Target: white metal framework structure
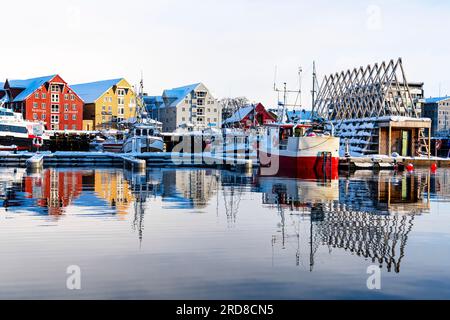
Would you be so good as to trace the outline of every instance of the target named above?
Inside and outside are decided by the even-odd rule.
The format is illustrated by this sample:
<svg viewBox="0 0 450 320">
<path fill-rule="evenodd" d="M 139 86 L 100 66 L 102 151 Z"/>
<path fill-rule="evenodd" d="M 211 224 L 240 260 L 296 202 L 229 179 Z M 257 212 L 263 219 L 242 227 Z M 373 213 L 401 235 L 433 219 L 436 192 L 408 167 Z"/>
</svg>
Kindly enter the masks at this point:
<svg viewBox="0 0 450 320">
<path fill-rule="evenodd" d="M 395 116 L 420 117 L 420 113 L 412 96 L 406 78 L 403 67 L 401 57 L 397 61 L 383 62 L 379 64 L 370 65 L 365 68 L 361 67 L 326 76 L 325 77 L 321 86 L 314 106 L 316 114 L 327 119 L 334 120 L 347 120 L 357 118 L 369 118 L 387 116 Z"/>
<path fill-rule="evenodd" d="M 345 122 L 354 121 L 372 122 L 376 123 L 382 117 L 394 117 L 421 118 L 420 105 L 411 93 L 405 74 L 401 57 L 395 60 L 353 69 L 325 76 L 314 103 L 314 115 L 335 122 L 339 134 L 339 125 Z M 354 143 L 360 154 L 377 153 L 379 141 L 374 141 L 374 134 L 370 132 L 359 133 L 358 141 Z M 421 152 L 424 154 L 428 153 L 428 146 L 424 131 L 421 129 L 419 139 Z M 367 134 L 367 141 L 361 141 L 361 135 Z M 371 129 L 377 130 L 377 124 Z"/>
</svg>

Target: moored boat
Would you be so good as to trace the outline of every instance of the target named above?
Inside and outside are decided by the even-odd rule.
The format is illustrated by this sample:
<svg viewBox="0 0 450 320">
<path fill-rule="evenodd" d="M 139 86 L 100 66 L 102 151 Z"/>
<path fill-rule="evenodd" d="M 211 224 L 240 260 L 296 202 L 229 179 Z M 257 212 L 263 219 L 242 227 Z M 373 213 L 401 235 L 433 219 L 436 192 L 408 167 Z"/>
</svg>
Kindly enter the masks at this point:
<svg viewBox="0 0 450 320">
<path fill-rule="evenodd" d="M 315 130 L 313 124 L 274 124 L 267 127 L 267 133 L 260 146 L 259 153 L 262 166 L 270 166 L 271 170 L 264 170 L 267 175 L 295 177 L 305 179 L 312 179 L 314 180 L 318 178 L 337 179 L 338 175 L 339 157 L 340 139 L 336 137 L 330 132 Z"/>
<path fill-rule="evenodd" d="M 42 147 L 44 143 L 44 140 L 48 140 L 48 138 L 45 134 L 44 130 L 45 128 L 43 124 L 39 122 L 26 121 L 20 113 L 15 113 L 7 108 L 0 107 L 0 144 L 3 150 L 27 150 L 29 151 L 38 149 Z"/>
</svg>

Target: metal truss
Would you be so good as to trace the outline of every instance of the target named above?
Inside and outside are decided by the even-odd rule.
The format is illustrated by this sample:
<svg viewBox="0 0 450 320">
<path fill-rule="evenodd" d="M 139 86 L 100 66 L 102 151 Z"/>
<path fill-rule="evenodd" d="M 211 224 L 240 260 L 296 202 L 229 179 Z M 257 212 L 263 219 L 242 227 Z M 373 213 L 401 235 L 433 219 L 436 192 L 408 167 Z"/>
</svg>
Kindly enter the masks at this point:
<svg viewBox="0 0 450 320">
<path fill-rule="evenodd" d="M 415 118 L 419 118 L 421 114 L 415 101 L 412 97 L 411 92 L 406 78 L 401 57 L 396 61 L 392 60 L 379 64 L 369 65 L 365 68 L 361 67 L 325 76 L 314 104 L 314 114 L 328 120 L 339 122 L 345 120 L 373 118 L 378 118 L 388 116 L 399 116 Z M 420 148 L 424 153 L 428 153 L 428 145 L 426 141 L 424 130 L 420 130 Z"/>
<path fill-rule="evenodd" d="M 388 116 L 396 116 L 419 117 L 419 112 L 411 94 L 404 71 L 401 58 L 396 61 L 392 60 L 388 63 L 384 62 L 380 64 L 370 65 L 365 68 L 361 67 L 339 73 L 333 74 L 325 77 L 319 91 L 314 108 L 317 115 L 330 120 L 348 120 L 358 118 L 370 118 Z"/>
</svg>

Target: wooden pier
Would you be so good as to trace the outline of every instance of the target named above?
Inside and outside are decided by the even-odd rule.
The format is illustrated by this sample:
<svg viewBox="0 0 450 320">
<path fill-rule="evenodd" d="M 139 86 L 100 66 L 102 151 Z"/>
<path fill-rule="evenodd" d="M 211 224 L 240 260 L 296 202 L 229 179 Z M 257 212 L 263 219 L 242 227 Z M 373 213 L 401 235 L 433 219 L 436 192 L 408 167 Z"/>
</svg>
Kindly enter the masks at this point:
<svg viewBox="0 0 450 320">
<path fill-rule="evenodd" d="M 26 153 L 0 152 L 0 166 L 14 166 L 25 167 L 32 171 L 38 171 L 45 167 L 90 167 L 94 166 L 101 167 L 126 167 L 138 171 L 144 171 L 148 167 L 169 167 L 173 166 L 182 167 L 224 168 L 229 169 L 240 169 L 249 170 L 260 165 L 258 161 L 255 157 L 240 157 L 233 154 L 221 154 L 201 153 L 197 154 L 181 153 L 151 153 L 129 154 L 106 153 L 96 152 L 60 152 Z"/>
<path fill-rule="evenodd" d="M 393 169 L 397 166 L 398 167 L 405 167 L 411 164 L 416 168 L 429 168 L 435 164 L 438 168 L 450 168 L 450 159 L 427 157 L 420 158 L 400 157 L 395 158 L 391 157 L 341 157 L 339 164 L 340 169 L 355 170 L 386 170 Z"/>
</svg>

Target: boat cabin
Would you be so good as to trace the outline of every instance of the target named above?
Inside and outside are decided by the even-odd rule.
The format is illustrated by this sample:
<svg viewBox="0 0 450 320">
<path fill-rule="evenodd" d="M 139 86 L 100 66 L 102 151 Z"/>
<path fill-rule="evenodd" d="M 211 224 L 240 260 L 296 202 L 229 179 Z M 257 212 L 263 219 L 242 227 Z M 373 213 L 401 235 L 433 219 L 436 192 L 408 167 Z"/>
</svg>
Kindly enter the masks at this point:
<svg viewBox="0 0 450 320">
<path fill-rule="evenodd" d="M 160 134 L 159 131 L 154 128 L 155 127 L 147 126 L 139 126 L 132 129 L 132 136 L 137 137 L 145 137 L 152 136 L 152 137 L 161 135 Z"/>
</svg>

